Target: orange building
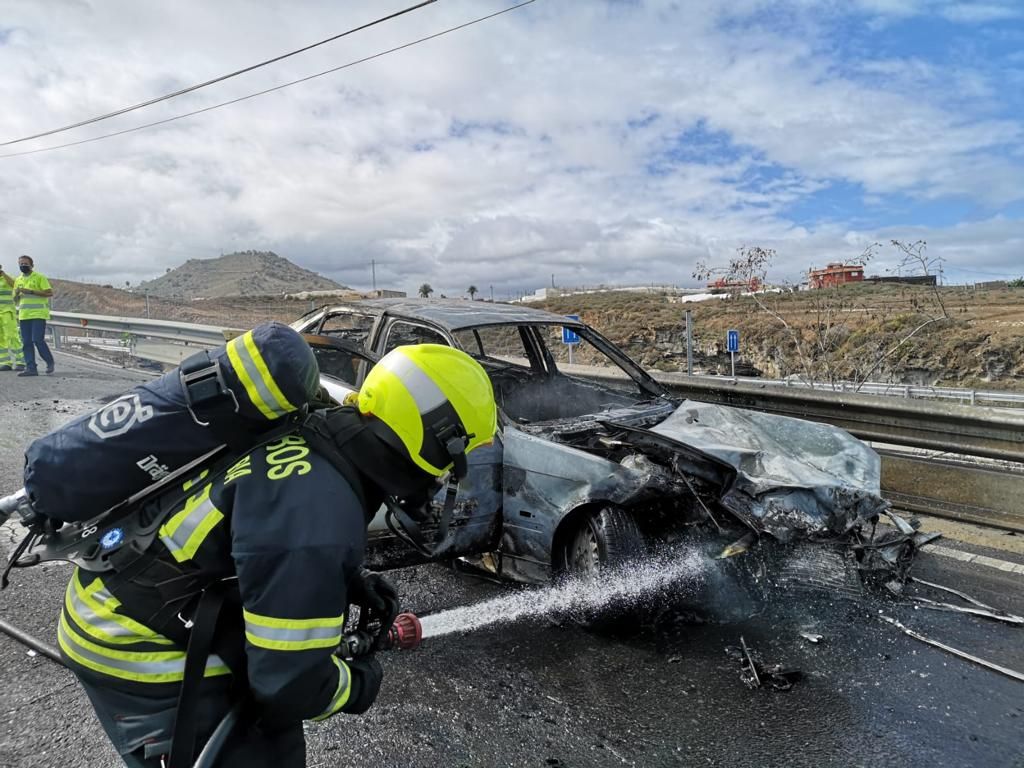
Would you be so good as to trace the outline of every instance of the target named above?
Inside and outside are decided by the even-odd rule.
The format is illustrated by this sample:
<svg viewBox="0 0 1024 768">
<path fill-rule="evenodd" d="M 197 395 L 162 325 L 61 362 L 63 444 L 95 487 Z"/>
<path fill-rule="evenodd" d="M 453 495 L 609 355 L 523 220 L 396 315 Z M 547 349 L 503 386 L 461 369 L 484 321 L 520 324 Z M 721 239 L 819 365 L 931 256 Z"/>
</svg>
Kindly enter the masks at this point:
<svg viewBox="0 0 1024 768">
<path fill-rule="evenodd" d="M 832 287 L 848 283 L 864 281 L 864 266 L 860 264 L 845 265 L 841 263 L 829 263 L 824 269 L 809 269 L 809 285 L 811 289 Z"/>
</svg>

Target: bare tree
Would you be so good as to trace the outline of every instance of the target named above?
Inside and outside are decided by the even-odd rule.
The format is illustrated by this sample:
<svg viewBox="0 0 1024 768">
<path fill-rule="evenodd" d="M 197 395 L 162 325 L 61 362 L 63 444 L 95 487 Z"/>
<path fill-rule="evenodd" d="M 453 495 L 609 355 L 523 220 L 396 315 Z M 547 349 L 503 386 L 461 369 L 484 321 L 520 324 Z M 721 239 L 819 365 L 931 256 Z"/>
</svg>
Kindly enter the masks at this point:
<svg viewBox="0 0 1024 768">
<path fill-rule="evenodd" d="M 900 261 L 896 267 L 901 273 L 908 268 L 914 272 L 920 272 L 924 277 L 936 276 L 941 277 L 943 271 L 944 259 L 941 255 L 931 256 L 926 255 L 927 243 L 923 240 L 918 240 L 912 243 L 904 242 L 893 238 L 890 244 L 900 252 Z M 932 285 L 934 298 L 942 313 L 942 317 L 948 319 L 949 315 L 943 302 L 938 283 L 941 281 L 937 280 Z"/>
<path fill-rule="evenodd" d="M 715 275 L 723 277 L 727 285 L 736 286 L 734 293 L 739 293 L 743 285 L 760 287 L 766 284 L 768 270 L 776 255 L 776 250 L 759 246 L 742 246 L 737 249 L 737 254 L 729 263 L 727 267 L 713 267 L 703 262 L 698 262 L 693 273 L 693 278 L 704 281 Z M 802 335 L 782 314 L 778 306 L 769 306 L 763 295 L 756 291 L 751 291 L 751 296 L 759 308 L 777 321 L 784 330 L 792 344 L 800 366 L 808 382 L 812 383 L 816 380 L 815 367 L 806 349 Z"/>
</svg>

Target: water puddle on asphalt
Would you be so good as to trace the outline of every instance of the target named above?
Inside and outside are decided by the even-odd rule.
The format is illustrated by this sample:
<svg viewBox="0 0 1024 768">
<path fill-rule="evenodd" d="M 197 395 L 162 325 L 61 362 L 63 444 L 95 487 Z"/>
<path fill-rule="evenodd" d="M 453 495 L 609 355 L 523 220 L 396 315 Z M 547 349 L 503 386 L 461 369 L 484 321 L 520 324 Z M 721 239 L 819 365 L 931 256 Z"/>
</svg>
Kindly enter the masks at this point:
<svg viewBox="0 0 1024 768">
<path fill-rule="evenodd" d="M 675 593 L 697 587 L 703 582 L 708 563 L 706 554 L 696 548 L 684 548 L 670 551 L 641 563 L 602 573 L 599 579 L 575 578 L 543 588 L 525 590 L 467 606 L 442 611 L 422 618 L 423 638 L 471 631 L 492 625 L 512 623 L 521 619 L 563 614 L 582 615 L 597 613 L 611 607 L 642 606 L 663 590 L 671 588 Z"/>
</svg>

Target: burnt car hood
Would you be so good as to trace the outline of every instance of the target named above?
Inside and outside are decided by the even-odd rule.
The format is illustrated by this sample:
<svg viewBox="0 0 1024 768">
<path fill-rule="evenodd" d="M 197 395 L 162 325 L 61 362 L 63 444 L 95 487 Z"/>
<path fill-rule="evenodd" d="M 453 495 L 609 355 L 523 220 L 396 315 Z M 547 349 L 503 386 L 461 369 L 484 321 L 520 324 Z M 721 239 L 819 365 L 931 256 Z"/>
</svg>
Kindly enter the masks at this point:
<svg viewBox="0 0 1024 768">
<path fill-rule="evenodd" d="M 813 537 L 843 534 L 886 511 L 889 505 L 880 496 L 880 458 L 869 446 L 837 427 L 781 416 L 686 400 L 665 420 L 649 428 L 649 432 L 700 453 L 719 465 L 729 465 L 734 473 L 718 502 L 753 530 L 787 541 L 799 536 Z"/>
</svg>

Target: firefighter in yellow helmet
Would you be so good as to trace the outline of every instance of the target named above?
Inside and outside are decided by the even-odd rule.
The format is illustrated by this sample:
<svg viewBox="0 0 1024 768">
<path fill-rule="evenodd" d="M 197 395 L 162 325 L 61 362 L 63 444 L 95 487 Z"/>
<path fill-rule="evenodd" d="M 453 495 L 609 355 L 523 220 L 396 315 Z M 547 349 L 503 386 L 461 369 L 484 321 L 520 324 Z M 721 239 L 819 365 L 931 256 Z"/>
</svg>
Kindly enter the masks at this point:
<svg viewBox="0 0 1024 768">
<path fill-rule="evenodd" d="M 438 344 L 397 347 L 375 365 L 352 404 L 332 410 L 316 430 L 285 435 L 195 475 L 179 493 L 168 492 L 139 513 L 156 533 L 143 554 L 101 574 L 77 569 L 69 585 L 58 633 L 63 656 L 82 682 L 110 739 L 128 766 L 190 766 L 222 717 L 241 701 L 242 715 L 216 765 L 291 768 L 306 764 L 302 721 L 365 712 L 376 699 L 384 672 L 372 655 L 346 659 L 336 656 L 348 606 L 354 604 L 380 618 L 385 632 L 398 610 L 397 592 L 383 577 L 363 569 L 366 526 L 384 500 L 392 497 L 412 506 L 424 502 L 447 472 L 465 475 L 467 453 L 493 439 L 497 426 L 493 389 L 483 369 L 465 353 Z"/>
</svg>

